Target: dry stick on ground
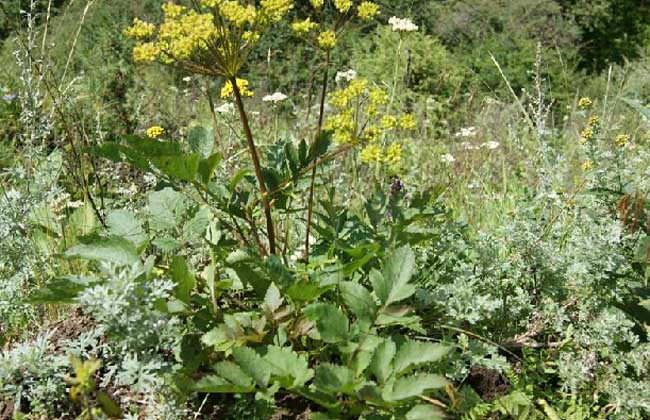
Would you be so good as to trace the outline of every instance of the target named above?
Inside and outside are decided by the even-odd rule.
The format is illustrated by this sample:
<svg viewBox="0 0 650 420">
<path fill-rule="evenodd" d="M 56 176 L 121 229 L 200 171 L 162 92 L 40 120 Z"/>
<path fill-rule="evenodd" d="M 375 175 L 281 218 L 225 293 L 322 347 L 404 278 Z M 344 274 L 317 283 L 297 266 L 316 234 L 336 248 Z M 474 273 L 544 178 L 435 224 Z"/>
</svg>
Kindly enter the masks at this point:
<svg viewBox="0 0 650 420">
<path fill-rule="evenodd" d="M 330 53 L 329 49 L 326 53 L 322 86 L 319 109 L 319 114 L 314 145 L 314 160 L 318 159 L 318 153 L 320 145 L 320 140 L 324 115 L 324 111 L 325 99 L 327 91 L 328 77 L 330 57 Z M 317 165 L 314 166 L 312 170 L 308 201 L 308 205 L 306 225 L 304 259 L 308 261 L 309 257 L 310 234 L 312 221 L 315 181 L 317 169 Z"/>
<path fill-rule="evenodd" d="M 237 81 L 235 77 L 230 77 L 229 80 L 232 85 L 233 91 L 245 134 L 249 151 L 254 167 L 257 180 L 259 185 L 261 198 L 264 210 L 266 220 L 268 241 L 269 241 L 269 250 L 270 254 L 276 254 L 275 233 L 271 209 L 268 199 L 267 191 L 263 176 L 257 150 L 253 138 L 246 112 L 244 108 L 240 90 L 237 85 Z"/>
</svg>

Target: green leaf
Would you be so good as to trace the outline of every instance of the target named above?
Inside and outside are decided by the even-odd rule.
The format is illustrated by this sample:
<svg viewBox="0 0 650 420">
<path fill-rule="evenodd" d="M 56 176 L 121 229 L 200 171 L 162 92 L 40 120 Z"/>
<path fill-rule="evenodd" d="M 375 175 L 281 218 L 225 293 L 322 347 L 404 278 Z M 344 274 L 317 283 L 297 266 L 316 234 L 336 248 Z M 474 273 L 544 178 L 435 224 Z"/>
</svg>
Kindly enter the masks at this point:
<svg viewBox="0 0 650 420">
<path fill-rule="evenodd" d="M 174 238 L 170 236 L 166 236 L 154 239 L 151 243 L 164 252 L 173 252 L 181 247 L 181 242 Z"/>
<path fill-rule="evenodd" d="M 168 187 L 158 191 L 151 192 L 148 197 L 148 202 L 149 224 L 152 229 L 157 230 L 170 230 L 176 228 L 180 223 L 188 208 L 188 204 L 184 196 L 171 188 Z"/>
<path fill-rule="evenodd" d="M 438 408 L 431 405 L 418 404 L 406 413 L 406 420 L 437 420 L 445 418 L 445 413 Z"/>
<path fill-rule="evenodd" d="M 38 185 L 44 188 L 51 188 L 57 182 L 63 167 L 63 155 L 61 150 L 55 150 L 42 162 L 37 166 L 35 176 Z"/>
<path fill-rule="evenodd" d="M 75 210 L 68 220 L 68 225 L 72 230 L 73 234 L 76 236 L 85 236 L 91 234 L 95 229 L 97 225 L 96 217 L 91 205 L 86 202 L 83 206 Z"/>
<path fill-rule="evenodd" d="M 437 343 L 424 342 L 408 340 L 401 345 L 393 361 L 393 368 L 396 375 L 401 375 L 416 367 L 426 363 L 432 363 L 437 361 L 449 353 L 450 347 Z"/>
<path fill-rule="evenodd" d="M 415 293 L 415 287 L 408 283 L 412 276 L 415 263 L 415 258 L 412 250 L 408 247 L 403 247 L 394 251 L 388 258 L 386 262 L 381 276 L 371 273 L 371 279 L 376 295 L 384 306 L 406 299 Z"/>
<path fill-rule="evenodd" d="M 288 388 L 300 387 L 307 383 L 314 375 L 313 370 L 308 368 L 307 358 L 288 348 L 284 348 L 276 346 L 268 346 L 267 353 L 264 358 L 272 368 L 272 373 L 280 382 L 283 387 Z"/>
<path fill-rule="evenodd" d="M 204 159 L 200 160 L 198 170 L 201 179 L 205 184 L 209 183 L 213 176 L 215 171 L 222 159 L 221 153 L 215 153 Z"/>
<path fill-rule="evenodd" d="M 327 288 L 320 287 L 317 283 L 312 281 L 310 282 L 301 282 L 292 284 L 286 291 L 286 295 L 290 298 L 295 302 L 308 302 L 313 300 L 319 297 Z"/>
<path fill-rule="evenodd" d="M 650 109 L 647 108 L 637 101 L 632 100 L 627 98 L 621 98 L 621 100 L 627 104 L 632 108 L 635 110 L 649 121 L 650 121 Z"/>
<path fill-rule="evenodd" d="M 254 379 L 258 386 L 262 387 L 266 387 L 269 382 L 271 374 L 271 368 L 265 360 L 252 349 L 248 347 L 235 347 L 232 351 L 234 358 L 242 369 L 251 377 Z"/>
<path fill-rule="evenodd" d="M 343 366 L 326 363 L 317 366 L 315 370 L 314 380 L 313 383 L 317 389 L 326 393 L 339 393 L 352 394 L 355 387 L 355 376 L 353 371 Z"/>
<path fill-rule="evenodd" d="M 220 377 L 228 381 L 239 388 L 248 391 L 238 391 L 241 392 L 249 392 L 254 390 L 255 386 L 252 378 L 243 371 L 239 365 L 229 361 L 223 361 L 214 365 L 214 369 Z"/>
<path fill-rule="evenodd" d="M 139 255 L 135 247 L 132 243 L 121 237 L 112 236 L 107 238 L 103 238 L 95 242 L 88 244 L 78 244 L 67 250 L 63 256 L 80 258 L 90 260 L 111 262 L 120 265 L 125 266 L 134 264 L 140 262 Z"/>
<path fill-rule="evenodd" d="M 62 227 L 58 220 L 56 215 L 52 209 L 44 202 L 37 206 L 32 209 L 29 215 L 29 220 L 33 223 L 42 227 L 48 231 L 54 233 L 58 236 L 61 236 L 63 232 Z"/>
<path fill-rule="evenodd" d="M 102 391 L 98 391 L 96 394 L 96 399 L 100 406 L 103 413 L 110 418 L 122 418 L 123 414 L 119 404 L 114 401 L 106 392 Z"/>
<path fill-rule="evenodd" d="M 331 304 L 325 303 L 314 303 L 305 308 L 304 312 L 307 317 L 316 324 L 318 330 L 323 341 L 329 343 L 338 343 L 348 340 L 348 334 L 349 324 L 348 319 L 339 308 Z"/>
<path fill-rule="evenodd" d="M 188 132 L 188 140 L 191 150 L 193 151 L 203 158 L 209 157 L 213 150 L 214 144 L 214 136 L 211 129 L 207 129 L 202 126 L 195 126 Z"/>
<path fill-rule="evenodd" d="M 245 393 L 252 392 L 255 390 L 248 387 L 242 387 L 232 383 L 222 377 L 215 375 L 207 375 L 197 382 L 194 386 L 195 391 L 207 393 Z"/>
<path fill-rule="evenodd" d="M 401 378 L 394 381 L 393 386 L 385 388 L 382 394 L 385 400 L 390 401 L 398 401 L 416 397 L 428 390 L 442 388 L 448 385 L 449 383 L 443 376 L 434 374 L 424 373 Z"/>
<path fill-rule="evenodd" d="M 268 288 L 265 295 L 264 300 L 264 304 L 265 308 L 269 310 L 272 313 L 278 310 L 283 302 L 283 298 L 281 297 L 280 292 L 276 285 L 273 283 L 271 283 Z"/>
<path fill-rule="evenodd" d="M 194 153 L 189 154 L 171 155 L 170 156 L 152 157 L 151 160 L 152 164 L 158 168 L 162 172 L 172 178 L 190 182 L 194 181 L 198 172 L 200 157 Z"/>
<path fill-rule="evenodd" d="M 175 283 L 174 295 L 183 302 L 189 305 L 191 293 L 196 283 L 195 277 L 189 270 L 184 257 L 180 256 L 175 256 L 170 265 L 170 272 L 172 279 Z"/>
<path fill-rule="evenodd" d="M 370 293 L 365 287 L 360 284 L 353 282 L 348 281 L 340 283 L 340 287 L 341 294 L 343 299 L 346 304 L 358 318 L 365 318 L 372 317 L 375 313 L 377 308 L 375 302 Z"/>
<path fill-rule="evenodd" d="M 123 209 L 110 212 L 107 218 L 107 225 L 109 233 L 114 236 L 119 236 L 124 238 L 131 242 L 139 249 L 148 243 L 148 238 L 140 222 L 132 211 Z"/>
<path fill-rule="evenodd" d="M 392 339 L 388 338 L 378 345 L 373 356 L 370 366 L 370 370 L 379 383 L 384 383 L 389 378 L 393 371 L 392 365 L 392 361 L 396 353 L 396 346 Z"/>
<path fill-rule="evenodd" d="M 200 238 L 204 236 L 209 225 L 213 218 L 213 214 L 211 210 L 208 206 L 202 206 L 191 219 L 186 222 L 183 226 L 183 237 L 186 239 L 196 239 Z"/>
</svg>

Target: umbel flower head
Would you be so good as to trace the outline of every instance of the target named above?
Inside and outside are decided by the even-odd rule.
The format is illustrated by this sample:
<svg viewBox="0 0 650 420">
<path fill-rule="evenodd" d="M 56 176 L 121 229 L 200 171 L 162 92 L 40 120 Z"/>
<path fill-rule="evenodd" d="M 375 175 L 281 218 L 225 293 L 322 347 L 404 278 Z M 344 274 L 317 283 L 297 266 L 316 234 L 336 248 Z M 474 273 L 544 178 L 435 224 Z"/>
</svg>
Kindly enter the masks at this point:
<svg viewBox="0 0 650 420">
<path fill-rule="evenodd" d="M 192 73 L 233 78 L 238 74 L 249 54 L 263 32 L 282 19 L 293 6 L 293 0 L 261 0 L 257 7 L 252 4 L 244 4 L 237 0 L 195 0 L 193 9 L 170 2 L 163 5 L 163 21 L 159 27 L 136 18 L 132 26 L 125 30 L 124 34 L 138 41 L 133 51 L 134 59 L 139 62 L 160 62 L 164 64 L 178 66 Z"/>
</svg>

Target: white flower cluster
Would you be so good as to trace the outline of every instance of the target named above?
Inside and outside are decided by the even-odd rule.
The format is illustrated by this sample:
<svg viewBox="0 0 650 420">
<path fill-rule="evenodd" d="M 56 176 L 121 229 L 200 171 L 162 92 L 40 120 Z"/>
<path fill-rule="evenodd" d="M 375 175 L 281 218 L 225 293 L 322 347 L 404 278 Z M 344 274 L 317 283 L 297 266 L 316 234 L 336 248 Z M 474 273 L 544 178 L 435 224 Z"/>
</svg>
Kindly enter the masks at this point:
<svg viewBox="0 0 650 420">
<path fill-rule="evenodd" d="M 457 137 L 474 137 L 476 134 L 476 128 L 474 127 L 463 127 L 465 128 L 461 128 L 455 135 Z"/>
<path fill-rule="evenodd" d="M 392 30 L 396 32 L 412 32 L 418 30 L 418 26 L 411 21 L 410 19 L 406 18 L 399 18 L 394 16 L 389 19 L 388 23 L 392 26 Z"/>
<path fill-rule="evenodd" d="M 350 69 L 346 71 L 340 71 L 336 73 L 335 80 L 339 84 L 342 80 L 343 81 L 349 82 L 355 79 L 357 75 L 356 71 L 352 69 Z"/>
<path fill-rule="evenodd" d="M 452 155 L 448 153 L 447 154 L 443 154 L 440 158 L 443 163 L 451 164 L 452 163 L 456 161 L 456 160 L 453 155 Z"/>
<path fill-rule="evenodd" d="M 271 102 L 276 103 L 281 102 L 287 99 L 287 95 L 284 94 L 280 92 L 276 92 L 272 94 L 264 96 L 261 101 L 267 102 Z"/>
<path fill-rule="evenodd" d="M 215 109 L 216 112 L 222 114 L 230 114 L 234 113 L 235 109 L 234 105 L 233 104 L 229 102 L 225 102 L 220 106 Z"/>
</svg>

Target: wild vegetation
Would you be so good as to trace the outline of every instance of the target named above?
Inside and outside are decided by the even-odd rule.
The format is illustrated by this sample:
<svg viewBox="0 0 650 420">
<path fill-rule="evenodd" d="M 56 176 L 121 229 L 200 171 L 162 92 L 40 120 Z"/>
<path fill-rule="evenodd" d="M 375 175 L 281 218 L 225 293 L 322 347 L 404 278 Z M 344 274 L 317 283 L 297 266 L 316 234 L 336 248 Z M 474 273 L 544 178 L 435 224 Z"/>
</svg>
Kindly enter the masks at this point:
<svg viewBox="0 0 650 420">
<path fill-rule="evenodd" d="M 650 180 L 650 60 L 650 6 L 641 0 L 380 0 L 238 0 L 128 1 L 8 0 L 0 3 L 0 398 L 0 418 L 15 419 L 452 419 L 644 419 L 650 417 Z"/>
</svg>

